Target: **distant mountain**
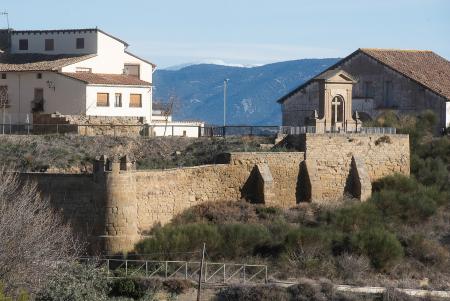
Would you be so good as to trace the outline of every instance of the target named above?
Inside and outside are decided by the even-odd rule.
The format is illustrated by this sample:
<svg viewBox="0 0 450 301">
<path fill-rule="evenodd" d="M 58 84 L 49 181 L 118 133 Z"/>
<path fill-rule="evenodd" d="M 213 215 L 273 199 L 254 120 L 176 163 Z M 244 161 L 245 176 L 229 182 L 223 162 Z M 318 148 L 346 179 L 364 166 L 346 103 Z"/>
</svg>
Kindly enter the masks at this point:
<svg viewBox="0 0 450 301">
<path fill-rule="evenodd" d="M 207 64 L 192 65 L 176 70 L 157 70 L 154 75 L 154 100 L 167 100 L 172 95 L 176 95 L 180 102 L 179 109 L 174 112 L 174 120 L 203 120 L 210 124 L 223 124 L 223 80 L 226 78 L 230 79 L 228 86 L 227 109 L 227 124 L 240 125 L 277 125 L 281 123 L 281 112 L 280 105 L 275 101 L 293 89 L 338 61 L 337 57 L 325 59 L 306 59 L 282 62 L 249 68 Z"/>
<path fill-rule="evenodd" d="M 222 60 L 216 59 L 205 59 L 207 60 L 202 60 L 200 61 L 187 63 L 176 65 L 171 66 L 163 68 L 161 70 L 177 71 L 189 66 L 196 65 L 207 64 L 224 66 L 248 68 L 260 66 L 262 65 L 249 65 L 245 64 L 229 63 Z"/>
</svg>

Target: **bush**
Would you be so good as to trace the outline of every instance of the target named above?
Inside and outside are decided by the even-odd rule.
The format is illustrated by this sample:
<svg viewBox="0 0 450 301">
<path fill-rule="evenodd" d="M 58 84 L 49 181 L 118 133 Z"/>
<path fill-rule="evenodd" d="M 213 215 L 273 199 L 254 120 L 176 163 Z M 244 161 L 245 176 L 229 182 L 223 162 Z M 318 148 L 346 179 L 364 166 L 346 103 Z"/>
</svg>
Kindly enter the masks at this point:
<svg viewBox="0 0 450 301">
<path fill-rule="evenodd" d="M 174 218 L 173 224 L 180 224 L 204 222 L 217 224 L 243 222 L 255 222 L 259 219 L 255 210 L 255 206 L 245 201 L 231 201 L 226 203 L 218 202 L 208 202 L 189 208 Z"/>
<path fill-rule="evenodd" d="M 381 213 L 378 209 L 373 202 L 366 202 L 364 203 L 359 203 L 346 207 L 337 210 L 333 213 L 331 213 L 331 222 L 334 227 L 339 230 L 345 233 L 349 233 L 358 231 L 365 228 L 369 226 L 375 226 L 383 224 Z"/>
<path fill-rule="evenodd" d="M 219 291 L 217 295 L 219 301 L 252 301 L 256 300 L 261 301 L 289 301 L 290 297 L 286 290 L 286 289 L 273 285 L 244 286 L 237 285 L 227 287 Z"/>
<path fill-rule="evenodd" d="M 440 157 L 434 158 L 429 157 L 425 159 L 420 159 L 417 155 L 413 155 L 411 159 L 411 169 L 417 180 L 422 184 L 426 186 L 435 186 L 441 190 L 449 190 L 449 173 L 447 169 L 446 164 Z"/>
<path fill-rule="evenodd" d="M 352 254 L 344 253 L 336 258 L 337 270 L 340 276 L 345 280 L 355 280 L 359 281 L 359 280 L 364 278 L 365 274 L 370 271 L 370 260 L 367 256 L 363 255 Z"/>
<path fill-rule="evenodd" d="M 179 295 L 183 293 L 188 289 L 192 287 L 193 287 L 193 285 L 190 281 L 183 279 L 168 279 L 163 281 L 163 288 L 168 292 L 171 294 L 175 295 Z"/>
<path fill-rule="evenodd" d="M 373 194 L 370 200 L 372 202 L 380 209 L 386 219 L 393 221 L 397 221 L 412 224 L 420 223 L 436 213 L 438 206 L 437 202 L 445 201 L 439 196 L 439 192 L 435 189 L 421 186 L 418 190 L 408 193 L 403 193 L 399 191 L 391 190 L 384 190 Z"/>
<path fill-rule="evenodd" d="M 222 241 L 217 226 L 208 224 L 187 224 L 185 225 L 168 225 L 155 229 L 152 233 L 152 237 L 144 240 L 137 244 L 136 247 L 137 252 L 142 254 L 159 253 L 162 259 L 167 259 L 180 258 L 183 254 L 172 254 L 179 252 L 189 252 L 199 250 L 205 241 L 208 248 L 208 253 L 218 249 Z"/>
<path fill-rule="evenodd" d="M 303 280 L 297 284 L 289 287 L 288 290 L 292 301 L 327 301 L 329 296 L 324 293 L 320 284 L 316 283 L 311 280 Z"/>
<path fill-rule="evenodd" d="M 286 237 L 285 246 L 286 254 L 290 264 L 291 265 L 304 275 L 310 275 L 325 277 L 330 277 L 334 276 L 334 266 L 332 258 L 332 242 L 336 237 L 337 234 L 325 228 L 305 228 L 292 229 Z"/>
<path fill-rule="evenodd" d="M 218 259 L 226 258 L 229 259 L 240 259 L 247 256 L 252 255 L 257 247 L 270 244 L 270 232 L 264 225 L 256 224 L 243 224 L 239 223 L 218 225 L 197 223 L 198 224 L 174 225 L 167 225 L 163 227 L 155 229 L 152 233 L 153 237 L 144 240 L 137 244 L 136 248 L 138 252 L 143 254 L 154 253 L 163 253 L 162 257 L 166 258 L 179 258 L 181 254 L 176 254 L 172 257 L 172 254 L 179 252 L 186 252 L 199 250 L 205 241 L 208 250 L 208 254 L 211 258 Z M 188 257 L 192 257 L 191 253 Z"/>
<path fill-rule="evenodd" d="M 436 186 L 425 186 L 420 184 L 415 179 L 400 175 L 394 175 L 382 179 L 374 184 L 374 192 L 369 202 L 373 203 L 382 213 L 384 218 L 393 221 L 404 222 L 410 224 L 418 223 L 422 222 L 437 212 L 438 207 L 448 203 L 448 194 L 440 191 Z"/>
<path fill-rule="evenodd" d="M 353 237 L 353 242 L 355 249 L 358 249 L 362 253 L 369 257 L 373 266 L 377 269 L 382 270 L 386 270 L 393 266 L 396 262 L 402 258 L 404 254 L 402 246 L 396 236 L 393 234 L 380 227 L 372 227 L 359 233 Z"/>
<path fill-rule="evenodd" d="M 397 175 L 392 175 L 384 177 L 373 183 L 373 190 L 377 192 L 384 190 L 396 190 L 402 192 L 412 192 L 416 190 L 418 185 L 417 181 L 413 178 L 399 174 L 395 174 Z"/>
<path fill-rule="evenodd" d="M 418 234 L 414 234 L 406 240 L 406 250 L 408 254 L 416 258 L 426 264 L 434 264 L 438 265 L 442 268 L 446 269 L 450 256 L 449 251 L 438 242 L 434 240 L 429 239 L 422 235 Z"/>
<path fill-rule="evenodd" d="M 268 230 L 265 226 L 258 224 L 227 224 L 220 226 L 221 244 L 220 250 L 216 250 L 216 254 L 223 254 L 226 258 L 235 259 L 240 259 L 247 256 L 255 254 L 255 248 L 259 246 L 268 244 L 270 241 L 270 234 Z"/>
<path fill-rule="evenodd" d="M 57 275 L 51 278 L 44 288 L 37 294 L 36 301 L 58 301 L 62 300 L 69 301 L 86 301 L 84 300 L 100 301 L 107 300 L 107 296 L 109 291 L 106 274 L 103 270 L 94 267 L 90 265 L 72 264 L 74 265 L 67 266 Z"/>
<path fill-rule="evenodd" d="M 5 294 L 4 290 L 4 286 L 0 281 L 0 301 L 10 301 L 14 300 L 12 297 L 9 296 Z M 26 301 L 30 300 L 30 296 L 29 295 L 26 291 L 22 290 L 20 290 L 18 295 L 16 299 L 15 300 L 20 301 Z"/>
<path fill-rule="evenodd" d="M 259 218 L 264 219 L 272 219 L 275 217 L 282 215 L 282 211 L 281 209 L 277 207 L 265 206 L 260 206 L 256 207 L 256 212 Z"/>
<path fill-rule="evenodd" d="M 140 285 L 139 284 L 135 279 L 129 278 L 121 278 L 116 280 L 111 283 L 111 290 L 110 294 L 113 296 L 121 296 L 136 299 L 138 299 L 144 296 L 146 291 L 144 287 Z"/>
<path fill-rule="evenodd" d="M 307 252 L 307 250 L 312 250 L 314 249 L 323 254 L 327 254 L 331 253 L 331 246 L 332 242 L 336 235 L 337 234 L 331 231 L 326 228 L 315 228 L 301 227 L 299 228 L 293 229 L 287 234 L 285 242 L 285 247 L 287 251 L 294 251 Z"/>
</svg>

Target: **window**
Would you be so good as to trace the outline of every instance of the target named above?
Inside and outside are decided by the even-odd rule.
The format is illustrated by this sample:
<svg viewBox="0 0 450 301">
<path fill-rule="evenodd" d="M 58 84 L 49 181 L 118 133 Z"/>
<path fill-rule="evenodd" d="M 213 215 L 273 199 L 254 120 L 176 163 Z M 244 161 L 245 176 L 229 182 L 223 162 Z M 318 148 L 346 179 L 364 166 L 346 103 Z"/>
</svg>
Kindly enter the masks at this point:
<svg viewBox="0 0 450 301">
<path fill-rule="evenodd" d="M 130 102 L 129 107 L 142 107 L 142 95 L 140 94 L 130 94 Z"/>
<path fill-rule="evenodd" d="M 38 78 L 36 79 L 42 79 L 42 73 L 37 73 L 36 77 Z"/>
<path fill-rule="evenodd" d="M 32 112 L 40 112 L 44 110 L 44 93 L 43 88 L 35 88 L 34 91 L 34 99 L 32 102 Z"/>
<path fill-rule="evenodd" d="M 140 65 L 136 64 L 125 64 L 124 67 L 124 74 L 140 78 Z"/>
<path fill-rule="evenodd" d="M 0 86 L 0 108 L 7 107 L 8 103 L 8 87 L 6 86 Z"/>
<path fill-rule="evenodd" d="M 109 105 L 109 94 L 107 93 L 97 93 L 97 106 L 100 107 L 108 107 Z"/>
<path fill-rule="evenodd" d="M 122 107 L 122 94 L 120 93 L 115 93 L 115 107 Z"/>
<path fill-rule="evenodd" d="M 365 99 L 366 98 L 372 98 L 373 96 L 373 91 L 372 82 L 368 81 L 364 81 L 364 85 L 363 87 L 364 91 L 363 91 Z"/>
<path fill-rule="evenodd" d="M 54 49 L 54 39 L 45 39 L 45 51 L 53 51 Z"/>
<path fill-rule="evenodd" d="M 6 79 L 7 78 L 7 74 L 6 73 L 2 73 L 1 75 L 1 79 Z"/>
<path fill-rule="evenodd" d="M 19 42 L 19 50 L 28 50 L 28 39 L 20 39 Z"/>
<path fill-rule="evenodd" d="M 84 49 L 84 38 L 77 38 L 76 41 L 76 49 Z"/>
<path fill-rule="evenodd" d="M 79 73 L 92 73 L 92 68 L 80 67 L 76 67 L 76 72 Z"/>
<path fill-rule="evenodd" d="M 392 81 L 385 81 L 384 86 L 384 105 L 385 107 L 389 107 L 393 105 L 392 101 L 393 85 Z"/>
</svg>

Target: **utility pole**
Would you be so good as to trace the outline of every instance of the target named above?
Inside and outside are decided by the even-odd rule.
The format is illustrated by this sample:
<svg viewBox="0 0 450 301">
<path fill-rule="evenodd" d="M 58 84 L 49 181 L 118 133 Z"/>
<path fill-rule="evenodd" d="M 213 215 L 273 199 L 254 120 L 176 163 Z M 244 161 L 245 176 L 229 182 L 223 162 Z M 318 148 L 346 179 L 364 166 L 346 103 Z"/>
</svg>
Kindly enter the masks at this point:
<svg viewBox="0 0 450 301">
<path fill-rule="evenodd" d="M 204 243 L 203 246 L 202 257 L 200 267 L 198 283 L 197 301 L 201 301 L 201 283 L 203 275 L 203 270 L 204 262 L 206 247 L 206 243 Z"/>
<path fill-rule="evenodd" d="M 226 125 L 226 109 L 227 93 L 227 88 L 229 79 L 225 79 L 224 82 L 224 113 L 223 122 L 225 128 Z"/>
</svg>

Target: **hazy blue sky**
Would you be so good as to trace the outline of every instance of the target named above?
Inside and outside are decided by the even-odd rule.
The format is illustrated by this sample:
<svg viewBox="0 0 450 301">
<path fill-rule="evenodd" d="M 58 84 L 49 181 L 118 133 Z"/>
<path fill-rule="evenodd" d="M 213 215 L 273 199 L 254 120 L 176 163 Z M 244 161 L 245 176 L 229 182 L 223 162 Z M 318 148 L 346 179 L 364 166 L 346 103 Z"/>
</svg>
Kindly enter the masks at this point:
<svg viewBox="0 0 450 301">
<path fill-rule="evenodd" d="M 132 51 L 152 61 L 161 67 L 210 59 L 219 59 L 229 63 L 259 64 L 292 59 L 326 57 L 343 57 L 360 47 L 430 49 L 449 59 L 450 55 L 450 0 L 324 0 L 320 1 L 286 0 L 163 0 L 159 1 L 75 0 L 0 0 L 0 11 L 8 11 L 11 27 L 15 29 L 48 29 L 98 27 L 128 42 Z M 0 24 L 7 25 L 3 17 Z"/>
</svg>

